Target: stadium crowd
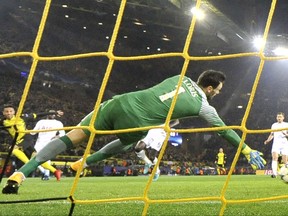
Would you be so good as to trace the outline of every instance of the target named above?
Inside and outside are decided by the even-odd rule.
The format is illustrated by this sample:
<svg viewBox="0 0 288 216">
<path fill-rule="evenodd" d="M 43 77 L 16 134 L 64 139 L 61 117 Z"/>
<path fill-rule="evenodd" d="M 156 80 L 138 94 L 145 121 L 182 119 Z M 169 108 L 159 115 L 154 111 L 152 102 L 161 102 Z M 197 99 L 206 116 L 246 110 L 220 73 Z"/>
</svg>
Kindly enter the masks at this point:
<svg viewBox="0 0 288 216">
<path fill-rule="evenodd" d="M 84 117 L 84 113 L 87 113 L 94 108 L 95 99 L 91 95 L 88 87 L 84 85 L 78 85 L 76 90 L 72 84 L 54 81 L 51 77 L 47 76 L 42 77 L 35 77 L 33 81 L 26 101 L 24 106 L 23 113 L 42 112 L 51 109 L 60 109 L 64 111 L 65 115 L 60 118 L 65 126 L 74 126 Z M 169 174 L 173 175 L 178 174 L 188 175 L 193 174 L 197 175 L 206 174 L 215 174 L 215 165 L 214 163 L 217 152 L 220 147 L 224 148 L 228 156 L 227 165 L 228 171 L 235 154 L 235 149 L 228 145 L 214 133 L 206 133 L 204 134 L 183 134 L 183 145 L 176 147 L 168 145 L 160 166 L 162 174 Z M 0 98 L 0 104 L 10 103 L 17 107 L 21 98 L 27 79 L 27 73 L 21 73 L 1 60 L 0 78 L 2 82 L 0 86 L 1 97 Z M 263 125 L 268 127 L 274 120 L 274 112 L 275 108 L 271 105 L 267 104 L 267 110 L 271 110 L 271 115 L 263 114 L 263 118 L 253 118 L 253 115 L 249 116 L 248 124 L 253 129 L 264 128 Z M 270 147 L 264 147 L 263 142 L 267 135 L 255 134 L 247 135 L 247 143 L 251 143 L 264 153 L 268 167 L 270 163 Z M 119 155 L 120 160 L 130 161 L 124 165 L 126 171 L 131 166 L 143 165 L 136 156 L 133 150 L 128 153 Z M 248 166 L 245 158 L 241 155 L 234 173 L 255 173 Z M 116 137 L 112 135 L 96 138 L 91 150 L 96 151 L 104 145 Z M 7 152 L 11 141 L 4 131 L 0 131 L 1 135 L 0 140 L 0 152 Z M 233 118 L 226 117 L 228 125 L 240 124 L 243 116 L 240 112 L 235 112 Z M 76 149 L 66 151 L 64 155 L 75 156 L 81 156 L 84 152 L 85 144 Z M 114 167 L 124 167 L 119 165 L 119 159 L 112 162 L 108 162 L 102 167 L 109 166 L 104 170 L 111 170 L 110 175 Z M 27 126 L 30 129 L 34 128 L 35 122 L 29 122 Z M 185 121 L 181 126 L 181 121 L 178 128 L 185 127 Z M 137 169 L 137 173 L 141 173 L 141 168 Z M 85 104 L 81 103 L 85 97 Z M 256 107 L 253 109 L 261 109 L 261 107 Z M 73 100 L 66 99 L 73 97 Z"/>
</svg>

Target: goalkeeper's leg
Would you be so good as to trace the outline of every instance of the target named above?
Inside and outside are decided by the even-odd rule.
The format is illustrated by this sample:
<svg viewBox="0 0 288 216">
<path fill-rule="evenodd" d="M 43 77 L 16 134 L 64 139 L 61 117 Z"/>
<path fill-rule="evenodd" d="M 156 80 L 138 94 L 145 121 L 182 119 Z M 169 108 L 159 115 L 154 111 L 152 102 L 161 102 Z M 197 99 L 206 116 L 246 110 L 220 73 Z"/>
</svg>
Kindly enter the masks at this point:
<svg viewBox="0 0 288 216">
<path fill-rule="evenodd" d="M 86 167 L 103 160 L 122 152 L 124 152 L 131 148 L 133 144 L 127 145 L 122 144 L 122 142 L 118 139 L 109 143 L 102 148 L 98 151 L 88 156 L 86 161 L 83 166 L 82 168 L 81 165 L 83 159 L 82 158 L 79 160 L 71 164 L 70 169 L 75 172 L 76 172 L 80 169 L 86 168 Z"/>
<path fill-rule="evenodd" d="M 4 194 L 16 194 L 18 193 L 18 189 L 21 184 L 31 172 L 35 170 L 41 163 L 38 162 L 35 158 L 35 157 L 33 158 L 16 172 L 15 172 L 9 177 L 5 186 L 3 187 L 2 192 Z"/>
<path fill-rule="evenodd" d="M 9 177 L 7 182 L 2 191 L 2 193 L 6 194 L 10 194 L 12 193 L 17 194 L 19 185 L 21 184 L 30 173 L 37 169 L 37 167 L 46 161 L 50 160 L 51 158 L 55 158 L 58 154 L 64 151 L 69 148 L 73 148 L 73 144 L 71 140 L 68 136 L 68 134 L 64 136 L 57 139 L 55 139 L 50 142 L 35 156 L 28 162 L 23 166 L 16 172 L 15 172 Z M 79 130 L 74 130 L 74 134 L 71 136 L 74 141 L 74 143 L 77 143 L 85 138 L 86 138 L 86 136 L 83 131 L 78 129 Z M 80 137 L 82 133 L 83 137 Z M 69 132 L 72 133 L 73 131 Z M 76 138 L 73 137 L 76 136 Z"/>
<path fill-rule="evenodd" d="M 41 167 L 47 170 L 48 170 L 53 173 L 56 178 L 57 181 L 60 181 L 61 177 L 62 171 L 57 169 L 51 165 L 51 161 L 49 160 L 45 162 L 40 166 L 38 166 L 38 168 Z M 34 156 L 38 153 L 34 152 L 33 153 L 32 155 Z"/>
</svg>

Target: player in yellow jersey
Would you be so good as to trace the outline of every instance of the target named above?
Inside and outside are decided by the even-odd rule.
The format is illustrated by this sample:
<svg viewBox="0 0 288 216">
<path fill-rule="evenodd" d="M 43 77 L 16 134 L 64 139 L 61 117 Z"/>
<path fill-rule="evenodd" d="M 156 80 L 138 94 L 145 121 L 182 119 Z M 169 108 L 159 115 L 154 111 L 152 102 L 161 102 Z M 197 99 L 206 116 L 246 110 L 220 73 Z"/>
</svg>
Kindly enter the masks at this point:
<svg viewBox="0 0 288 216">
<path fill-rule="evenodd" d="M 217 166 L 217 171 L 218 175 L 225 175 L 226 173 L 226 171 L 225 166 L 227 157 L 225 153 L 223 152 L 223 148 L 220 148 L 218 154 L 217 153 L 215 163 Z"/>
<path fill-rule="evenodd" d="M 14 140 L 16 138 L 16 144 L 13 149 L 12 154 L 24 163 L 28 163 L 29 159 L 34 151 L 34 140 L 31 134 L 27 134 L 23 132 L 19 132 L 17 137 L 16 137 L 17 131 L 26 131 L 26 121 L 32 121 L 39 117 L 44 116 L 51 114 L 57 114 L 58 116 L 62 116 L 63 112 L 59 110 L 59 111 L 51 113 L 51 112 L 40 113 L 22 114 L 20 118 L 16 121 L 15 111 L 14 107 L 10 104 L 5 104 L 3 108 L 3 116 L 4 118 L 0 120 L 0 129 L 3 129 L 7 131 Z M 55 176 L 58 181 L 60 180 L 61 176 L 61 171 L 56 169 L 48 163 L 41 164 L 46 169 L 50 170 Z"/>
</svg>

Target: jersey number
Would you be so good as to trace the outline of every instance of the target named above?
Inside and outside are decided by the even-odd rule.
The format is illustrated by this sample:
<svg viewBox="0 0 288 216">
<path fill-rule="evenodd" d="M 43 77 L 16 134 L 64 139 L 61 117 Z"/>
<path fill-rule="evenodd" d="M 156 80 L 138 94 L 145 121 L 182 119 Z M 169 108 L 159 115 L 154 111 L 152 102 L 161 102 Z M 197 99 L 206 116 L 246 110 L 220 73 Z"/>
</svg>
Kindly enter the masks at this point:
<svg viewBox="0 0 288 216">
<path fill-rule="evenodd" d="M 159 96 L 160 100 L 163 102 L 169 99 L 171 99 L 175 96 L 176 92 L 176 89 L 172 91 L 171 92 L 163 94 L 164 95 Z M 185 89 L 182 87 L 181 86 L 178 92 L 178 95 L 181 93 L 185 92 Z"/>
</svg>

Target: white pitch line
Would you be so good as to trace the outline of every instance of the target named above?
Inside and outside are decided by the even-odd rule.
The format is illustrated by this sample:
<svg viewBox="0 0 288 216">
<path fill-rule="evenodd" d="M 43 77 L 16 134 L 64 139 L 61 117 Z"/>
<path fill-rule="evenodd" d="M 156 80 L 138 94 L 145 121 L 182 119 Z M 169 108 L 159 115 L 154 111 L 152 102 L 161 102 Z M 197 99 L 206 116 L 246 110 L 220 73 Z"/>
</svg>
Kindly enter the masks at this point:
<svg viewBox="0 0 288 216">
<path fill-rule="evenodd" d="M 179 204 L 177 205 L 186 204 L 218 204 L 222 202 L 220 201 L 189 201 L 187 202 L 176 202 L 170 203 L 172 202 L 162 203 L 157 203 L 158 204 Z M 124 201 L 120 202 L 115 202 L 97 203 L 93 203 L 94 204 L 129 204 L 134 203 L 139 204 L 143 204 L 144 201 Z M 71 202 L 67 201 L 46 201 L 44 202 L 33 202 L 34 203 L 39 204 L 43 203 L 44 204 L 71 204 Z M 268 201 L 258 202 L 256 203 L 267 203 L 271 204 L 280 203 L 288 203 L 288 199 L 286 200 L 272 200 Z M 32 202 L 27 202 L 28 203 L 14 203 L 17 204 L 32 204 Z M 82 205 L 88 204 L 87 205 L 92 204 L 90 203 L 82 203 L 80 204 Z M 156 203 L 152 203 L 151 205 L 156 204 Z M 240 204 L 242 203 L 238 203 L 236 204 Z M 246 203 L 244 204 L 249 204 L 247 203 Z M 76 203 L 79 204 L 81 203 Z M 234 205 L 233 203 L 232 205 Z"/>
</svg>

